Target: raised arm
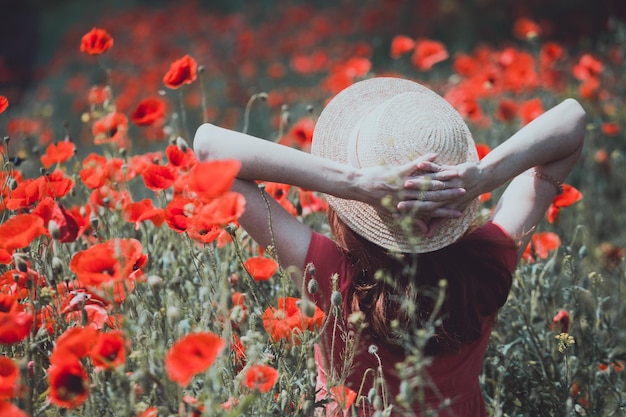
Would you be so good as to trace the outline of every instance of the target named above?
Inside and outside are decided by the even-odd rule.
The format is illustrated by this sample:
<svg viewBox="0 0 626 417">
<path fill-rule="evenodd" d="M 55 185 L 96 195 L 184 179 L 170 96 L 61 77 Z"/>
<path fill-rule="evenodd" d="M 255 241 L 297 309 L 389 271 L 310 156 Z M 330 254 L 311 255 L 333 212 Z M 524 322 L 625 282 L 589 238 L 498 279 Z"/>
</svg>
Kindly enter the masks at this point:
<svg viewBox="0 0 626 417">
<path fill-rule="evenodd" d="M 489 153 L 477 164 L 463 164 L 456 167 L 460 177 L 452 181 L 466 189 L 466 194 L 455 202 L 455 207 L 461 207 L 465 203 L 483 193 L 491 191 L 512 180 L 501 197 L 494 211 L 492 220 L 504 228 L 519 244 L 521 255 L 535 226 L 540 222 L 558 190 L 556 183 L 563 182 L 579 158 L 582 151 L 586 121 L 585 112 L 581 105 L 574 99 L 566 99 L 531 122 Z M 424 167 L 432 170 L 453 169 L 428 162 L 424 163 Z M 413 188 L 410 179 L 404 186 Z"/>
<path fill-rule="evenodd" d="M 285 267 L 294 266 L 302 269 L 312 232 L 268 196 L 263 198 L 254 180 L 285 183 L 347 199 L 358 200 L 384 209 L 381 201 L 389 195 L 396 202 L 403 191 L 402 183 L 421 161 L 433 160 L 437 155 L 430 155 L 402 166 L 359 169 L 255 137 L 209 124 L 198 127 L 194 140 L 194 149 L 199 160 L 220 159 L 239 159 L 242 164 L 234 189 L 247 197 L 246 210 L 240 221 L 245 230 L 262 246 L 275 245 L 281 264 Z M 417 179 L 421 186 L 431 190 L 429 201 L 421 201 L 417 203 L 422 212 L 427 212 L 430 216 L 453 217 L 460 215 L 458 210 L 442 207 L 452 199 L 464 194 L 464 190 L 453 187 L 446 181 L 452 173 L 433 174 L 430 180 Z M 268 213 L 266 200 L 270 203 L 271 211 Z M 270 214 L 272 226 L 271 234 L 269 228 Z"/>
</svg>

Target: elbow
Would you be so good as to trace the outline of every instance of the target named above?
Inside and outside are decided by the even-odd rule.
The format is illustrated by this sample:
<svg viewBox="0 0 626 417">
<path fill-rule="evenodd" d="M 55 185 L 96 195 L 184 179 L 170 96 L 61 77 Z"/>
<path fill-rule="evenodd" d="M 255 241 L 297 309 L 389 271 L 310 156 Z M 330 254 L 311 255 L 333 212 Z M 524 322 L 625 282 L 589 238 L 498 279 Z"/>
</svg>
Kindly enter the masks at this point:
<svg viewBox="0 0 626 417">
<path fill-rule="evenodd" d="M 568 123 L 571 130 L 571 137 L 575 142 L 576 140 L 577 150 L 580 154 L 583 146 L 587 123 L 587 117 L 586 112 L 582 105 L 575 98 L 569 98 L 564 100 L 563 105 L 566 106 L 565 112 L 567 116 Z"/>
<path fill-rule="evenodd" d="M 209 123 L 204 123 L 198 127 L 195 133 L 193 141 L 193 148 L 197 158 L 200 161 L 211 159 L 211 157 L 214 153 L 211 148 L 213 145 L 212 137 L 215 137 L 215 132 L 216 126 Z"/>
</svg>

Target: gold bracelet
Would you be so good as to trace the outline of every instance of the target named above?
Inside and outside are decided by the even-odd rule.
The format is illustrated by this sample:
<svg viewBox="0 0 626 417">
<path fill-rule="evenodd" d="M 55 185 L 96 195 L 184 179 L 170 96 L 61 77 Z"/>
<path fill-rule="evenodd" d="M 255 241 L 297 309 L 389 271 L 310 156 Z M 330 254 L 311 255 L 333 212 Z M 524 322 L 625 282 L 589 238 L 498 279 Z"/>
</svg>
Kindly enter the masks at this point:
<svg viewBox="0 0 626 417">
<path fill-rule="evenodd" d="M 545 172 L 538 171 L 534 168 L 525 171 L 525 174 L 539 179 L 547 182 L 551 184 L 555 187 L 557 194 L 558 195 L 562 194 L 564 190 L 562 182 L 549 175 L 544 173 Z"/>
</svg>

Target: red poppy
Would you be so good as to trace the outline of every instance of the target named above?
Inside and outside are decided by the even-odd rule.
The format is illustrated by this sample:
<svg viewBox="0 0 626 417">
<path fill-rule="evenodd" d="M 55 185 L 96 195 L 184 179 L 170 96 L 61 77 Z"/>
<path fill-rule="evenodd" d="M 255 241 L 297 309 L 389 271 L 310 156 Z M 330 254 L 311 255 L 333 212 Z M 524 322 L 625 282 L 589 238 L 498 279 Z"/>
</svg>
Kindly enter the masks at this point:
<svg viewBox="0 0 626 417">
<path fill-rule="evenodd" d="M 546 259 L 550 253 L 558 248 L 561 242 L 559 236 L 552 232 L 541 232 L 533 234 L 533 235 L 523 255 L 523 259 L 529 262 L 534 262 L 535 258 Z"/>
<path fill-rule="evenodd" d="M 93 28 L 92 30 L 83 36 L 81 40 L 80 51 L 86 53 L 90 55 L 98 55 L 103 53 L 110 49 L 113 45 L 114 41 L 110 34 L 106 30 L 97 28 Z"/>
<path fill-rule="evenodd" d="M 71 327 L 58 337 L 56 341 L 55 346 L 50 357 L 51 364 L 61 364 L 69 362 L 77 362 L 88 355 L 94 344 L 98 335 L 97 330 L 89 325 L 84 327 Z"/>
<path fill-rule="evenodd" d="M 185 184 L 191 192 L 195 193 L 200 197 L 210 199 L 220 196 L 230 189 L 241 166 L 241 162 L 237 160 L 232 159 L 230 160 L 216 160 L 199 162 L 189 173 L 185 178 Z"/>
<path fill-rule="evenodd" d="M 117 368 L 125 363 L 126 347 L 126 340 L 123 332 L 118 330 L 105 332 L 100 332 L 92 349 L 90 350 L 89 355 L 96 370 L 109 369 Z"/>
<path fill-rule="evenodd" d="M 105 283 L 114 283 L 127 280 L 133 280 L 142 273 L 140 268 L 147 262 L 147 255 L 143 254 L 141 243 L 135 239 L 128 239 L 114 238 L 104 243 L 97 244 L 75 254 L 70 261 L 69 267 L 76 275 L 82 285 L 98 287 Z"/>
<path fill-rule="evenodd" d="M 153 406 L 146 409 L 140 413 L 139 413 L 137 417 L 158 417 L 158 408 Z"/>
<path fill-rule="evenodd" d="M 415 41 L 411 38 L 407 36 L 401 35 L 397 35 L 392 39 L 391 43 L 390 54 L 392 58 L 396 59 L 407 53 L 411 51 L 415 48 Z"/>
<path fill-rule="evenodd" d="M 260 257 L 253 257 L 248 259 L 244 263 L 244 267 L 253 278 L 256 281 L 262 281 L 269 280 L 274 274 L 278 268 L 278 263 L 274 260 L 270 258 Z"/>
<path fill-rule="evenodd" d="M 300 149 L 309 149 L 311 144 L 315 122 L 309 117 L 304 117 L 297 121 L 280 140 L 281 144 L 292 147 L 296 147 Z"/>
<path fill-rule="evenodd" d="M 227 192 L 222 195 L 201 206 L 194 216 L 193 222 L 200 222 L 204 225 L 211 225 L 224 226 L 237 220 L 243 213 L 245 209 L 245 197 L 239 193 L 233 192 Z"/>
<path fill-rule="evenodd" d="M 324 198 L 320 197 L 318 193 L 310 191 L 299 189 L 299 197 L 300 205 L 302 209 L 302 215 L 305 216 L 311 213 L 322 212 L 326 212 L 328 208 L 328 203 Z"/>
<path fill-rule="evenodd" d="M 0 401 L 0 415 L 7 417 L 29 417 L 28 415 L 15 405 L 8 401 Z"/>
<path fill-rule="evenodd" d="M 174 89 L 178 89 L 184 84 L 191 84 L 197 77 L 197 64 L 194 58 L 189 55 L 185 55 L 171 64 L 170 68 L 163 78 L 164 84 L 169 88 Z"/>
<path fill-rule="evenodd" d="M 165 102 L 161 99 L 157 97 L 149 97 L 141 100 L 140 102 L 131 115 L 131 119 L 137 126 L 146 126 L 159 125 L 163 123 L 165 118 L 166 106 Z"/>
<path fill-rule="evenodd" d="M 577 202 L 581 200 L 583 196 L 581 192 L 572 186 L 567 184 L 563 184 L 563 192 L 555 197 L 552 202 L 548 210 L 547 215 L 547 219 L 550 223 L 554 223 L 558 216 L 559 212 L 561 208 L 568 207 Z"/>
<path fill-rule="evenodd" d="M 497 110 L 496 108 L 495 117 L 500 121 L 508 123 L 513 121 L 517 115 L 518 107 L 516 102 L 512 100 L 504 98 L 504 99 L 499 100 Z"/>
<path fill-rule="evenodd" d="M 4 96 L 0 96 L 0 114 L 4 112 L 8 107 L 9 106 L 9 102 L 7 98 Z"/>
<path fill-rule="evenodd" d="M 111 88 L 108 86 L 93 86 L 89 91 L 87 97 L 88 103 L 92 105 L 103 105 L 106 101 L 111 99 Z"/>
<path fill-rule="evenodd" d="M 453 64 L 455 71 L 460 75 L 464 77 L 470 77 L 475 75 L 478 73 L 478 69 L 481 65 L 479 63 L 476 58 L 466 54 L 459 54 L 455 56 Z"/>
<path fill-rule="evenodd" d="M 165 220 L 169 227 L 178 233 L 182 233 L 186 231 L 190 225 L 191 219 L 200 208 L 202 204 L 195 199 L 190 199 L 178 197 L 172 200 L 165 208 Z"/>
<path fill-rule="evenodd" d="M 43 219 L 35 214 L 19 214 L 10 218 L 5 222 L 0 225 L 0 247 L 11 253 L 16 249 L 27 247 L 33 240 L 42 235 L 47 235 L 48 231 L 44 226 Z"/>
<path fill-rule="evenodd" d="M 585 99 L 590 100 L 595 98 L 597 94 L 600 87 L 600 82 L 598 78 L 589 78 L 582 82 L 579 87 L 578 90 L 580 96 Z"/>
<path fill-rule="evenodd" d="M 341 410 L 347 410 L 351 407 L 356 399 L 357 393 L 351 389 L 343 385 L 337 385 L 330 388 L 330 392 L 333 399 L 337 404 Z"/>
<path fill-rule="evenodd" d="M 557 312 L 557 314 L 553 317 L 553 321 L 554 325 L 558 325 L 558 330 L 562 333 L 567 333 L 569 329 L 570 321 L 569 313 L 565 310 L 562 309 Z"/>
<path fill-rule="evenodd" d="M 64 207 L 55 200 L 49 197 L 45 197 L 32 212 L 42 218 L 44 222 L 44 227 L 46 227 L 50 233 L 51 237 L 61 242 L 74 242 L 78 236 L 79 228 L 77 221 L 71 214 L 66 211 Z M 54 222 L 54 227 L 51 226 L 51 221 Z"/>
<path fill-rule="evenodd" d="M 138 202 L 131 202 L 124 204 L 122 211 L 123 219 L 129 222 L 135 223 L 135 229 L 138 230 L 141 222 L 149 220 L 157 227 L 160 227 L 165 219 L 164 209 L 158 208 L 154 208 L 152 199 L 144 199 Z"/>
<path fill-rule="evenodd" d="M 270 366 L 257 364 L 252 366 L 245 371 L 244 385 L 250 389 L 257 390 L 262 393 L 266 393 L 274 386 L 278 379 L 278 371 L 274 368 Z"/>
<path fill-rule="evenodd" d="M 142 177 L 147 188 L 156 192 L 164 190 L 173 185 L 176 179 L 176 172 L 171 167 L 162 165 L 152 164 L 143 171 Z"/>
<path fill-rule="evenodd" d="M 513 33 L 515 37 L 521 40 L 531 40 L 537 38 L 542 33 L 538 24 L 532 20 L 528 18 L 523 17 L 516 20 L 513 26 Z"/>
<path fill-rule="evenodd" d="M 608 136 L 616 136 L 620 131 L 620 125 L 615 122 L 604 122 L 601 127 L 602 133 Z"/>
<path fill-rule="evenodd" d="M 478 155 L 479 160 L 482 160 L 491 150 L 489 146 L 485 144 L 476 144 L 476 148 Z"/>
<path fill-rule="evenodd" d="M 295 336 L 295 342 L 299 343 L 298 333 L 308 330 L 313 330 L 321 328 L 325 315 L 323 311 L 313 304 L 313 313 L 310 317 L 302 311 L 300 307 L 303 301 L 299 299 L 291 297 L 278 298 L 278 308 L 268 307 L 262 316 L 263 326 L 266 331 L 274 341 L 285 339 L 289 341 Z"/>
<path fill-rule="evenodd" d="M 578 80 L 582 81 L 586 81 L 590 79 L 597 79 L 603 70 L 603 66 L 602 62 L 593 57 L 591 54 L 585 54 L 580 57 L 578 62 L 573 69 L 573 74 Z"/>
<path fill-rule="evenodd" d="M 113 143 L 120 147 L 125 147 L 127 142 L 128 120 L 126 116 L 119 112 L 116 111 L 109 113 L 95 122 L 92 127 L 92 133 L 94 137 L 94 142 L 96 145 L 108 143 Z"/>
<path fill-rule="evenodd" d="M 194 167 L 198 162 L 194 152 L 191 148 L 187 148 L 184 152 L 179 146 L 172 144 L 173 145 L 168 145 L 165 151 L 169 164 L 176 167 L 186 169 L 190 169 Z"/>
<path fill-rule="evenodd" d="M 18 303 L 13 295 L 4 294 L 0 294 L 0 344 L 4 344 L 8 345 L 18 343 L 26 338 L 30 332 L 34 321 L 33 314 L 24 311 L 23 305 Z"/>
<path fill-rule="evenodd" d="M 419 70 L 424 71 L 430 70 L 434 65 L 445 60 L 449 57 L 448 53 L 445 47 L 442 43 L 436 41 L 425 39 L 416 41 L 415 51 L 412 57 L 412 62 Z"/>
<path fill-rule="evenodd" d="M 520 105 L 519 110 L 519 114 L 521 118 L 524 125 L 526 125 L 539 116 L 544 113 L 543 104 L 539 98 L 535 98 L 524 102 Z"/>
<path fill-rule="evenodd" d="M 4 356 L 0 356 L 0 399 L 9 399 L 15 397 L 17 390 L 17 381 L 18 381 L 20 372 L 18 366 L 8 357 Z"/>
<path fill-rule="evenodd" d="M 47 149 L 45 154 L 40 157 L 43 167 L 47 169 L 51 167 L 54 164 L 59 164 L 65 162 L 71 158 L 75 153 L 76 148 L 74 143 L 68 140 L 57 143 L 48 145 Z"/>
<path fill-rule="evenodd" d="M 563 47 L 559 44 L 554 42 L 547 42 L 542 45 L 540 52 L 540 62 L 542 66 L 553 67 L 554 63 L 560 60 L 564 55 L 564 51 Z"/>
<path fill-rule="evenodd" d="M 623 363 L 620 361 L 616 360 L 608 364 L 604 363 L 600 363 L 597 368 L 601 371 L 608 372 L 612 370 L 614 373 L 623 372 L 625 368 Z"/>
<path fill-rule="evenodd" d="M 48 371 L 49 393 L 49 399 L 51 403 L 58 406 L 72 409 L 77 407 L 84 403 L 87 398 L 89 391 L 89 380 L 87 374 L 79 361 L 75 360 L 51 365 Z"/>
<path fill-rule="evenodd" d="M 166 354 L 165 359 L 165 368 L 169 378 L 183 387 L 189 385 L 193 376 L 210 368 L 225 346 L 225 341 L 215 334 L 208 332 L 200 332 L 186 335 L 173 344 Z"/>
</svg>

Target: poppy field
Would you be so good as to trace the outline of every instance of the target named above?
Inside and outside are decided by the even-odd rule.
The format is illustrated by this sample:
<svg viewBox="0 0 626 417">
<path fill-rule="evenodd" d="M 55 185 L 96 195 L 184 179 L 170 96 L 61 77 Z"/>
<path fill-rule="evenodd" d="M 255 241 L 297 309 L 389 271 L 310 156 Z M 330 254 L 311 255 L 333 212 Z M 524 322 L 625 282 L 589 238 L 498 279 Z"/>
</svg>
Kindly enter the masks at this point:
<svg viewBox="0 0 626 417">
<path fill-rule="evenodd" d="M 207 11 L 194 1 L 156 7 L 136 6 L 67 28 L 62 44 L 47 64 L 46 73 L 18 107 L 0 90 L 0 416 L 12 416 L 354 416 L 368 404 L 376 417 L 390 416 L 411 400 L 427 357 L 416 351 L 407 357 L 400 398 L 388 398 L 377 391 L 365 392 L 318 373 L 314 350 L 323 328 L 336 325 L 341 298 L 327 312 L 309 301 L 316 290 L 314 280 L 305 288 L 296 288 L 271 249 L 262 250 L 236 223 L 245 209 L 245 198 L 230 190 L 241 164 L 235 160 L 198 161 L 193 151 L 194 132 L 201 123 L 208 122 L 308 151 L 316 119 L 327 100 L 352 83 L 373 76 L 399 76 L 425 84 L 448 100 L 466 120 L 482 157 L 524 125 L 569 96 L 578 99 L 588 113 L 584 154 L 538 227 L 513 278 L 513 288 L 494 329 L 480 380 L 489 416 L 626 416 L 626 284 L 624 280 L 626 149 L 625 123 L 626 23 L 611 19 L 605 34 L 592 42 L 552 37 L 550 22 L 517 15 L 504 38 L 462 47 L 441 41 L 434 24 L 400 32 L 391 22 L 407 13 L 448 18 L 456 2 L 365 1 L 356 15 L 351 1 L 314 8 L 303 2 L 282 2 L 270 11 L 254 6 L 237 11 Z M 283 184 L 262 183 L 258 186 L 316 231 L 328 233 L 323 195 Z M 482 215 L 488 215 L 499 195 L 481 195 Z M 350 317 L 356 329 L 363 325 L 358 314 Z M 260 12 L 266 18 L 251 23 Z"/>
</svg>

